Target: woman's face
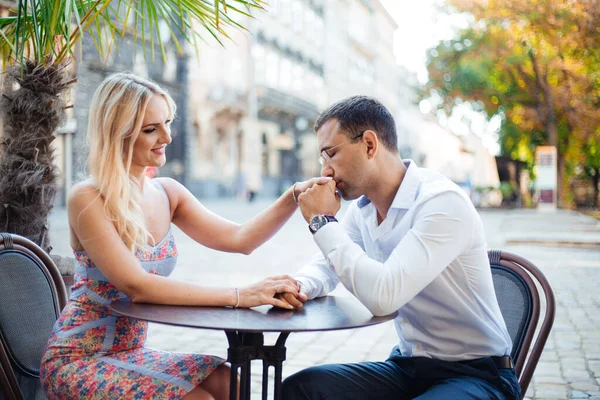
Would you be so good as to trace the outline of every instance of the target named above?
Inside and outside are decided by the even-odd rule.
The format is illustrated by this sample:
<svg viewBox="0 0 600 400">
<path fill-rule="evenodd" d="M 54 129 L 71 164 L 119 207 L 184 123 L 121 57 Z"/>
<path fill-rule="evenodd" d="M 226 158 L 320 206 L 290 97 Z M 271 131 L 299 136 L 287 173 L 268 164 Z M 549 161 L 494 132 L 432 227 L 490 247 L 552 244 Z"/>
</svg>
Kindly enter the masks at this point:
<svg viewBox="0 0 600 400">
<path fill-rule="evenodd" d="M 160 95 L 155 94 L 150 99 L 144 115 L 141 130 L 134 144 L 133 152 L 132 169 L 137 167 L 141 168 L 150 167 L 160 167 L 164 165 L 166 161 L 165 153 L 166 145 L 171 143 L 171 135 L 170 126 L 171 122 L 169 108 L 167 101 Z"/>
</svg>

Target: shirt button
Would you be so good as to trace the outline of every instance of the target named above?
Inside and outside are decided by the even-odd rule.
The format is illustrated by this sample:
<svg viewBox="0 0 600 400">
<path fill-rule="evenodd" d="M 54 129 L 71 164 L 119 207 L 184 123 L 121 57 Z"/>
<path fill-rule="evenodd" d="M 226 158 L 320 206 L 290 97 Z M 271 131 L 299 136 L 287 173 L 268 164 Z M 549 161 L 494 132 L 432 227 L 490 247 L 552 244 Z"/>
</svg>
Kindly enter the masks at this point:
<svg viewBox="0 0 600 400">
<path fill-rule="evenodd" d="M 421 346 L 417 344 L 415 347 L 416 350 L 420 350 L 421 348 Z"/>
<path fill-rule="evenodd" d="M 403 318 L 401 321 L 401 323 L 406 324 L 408 321 L 407 320 Z"/>
</svg>

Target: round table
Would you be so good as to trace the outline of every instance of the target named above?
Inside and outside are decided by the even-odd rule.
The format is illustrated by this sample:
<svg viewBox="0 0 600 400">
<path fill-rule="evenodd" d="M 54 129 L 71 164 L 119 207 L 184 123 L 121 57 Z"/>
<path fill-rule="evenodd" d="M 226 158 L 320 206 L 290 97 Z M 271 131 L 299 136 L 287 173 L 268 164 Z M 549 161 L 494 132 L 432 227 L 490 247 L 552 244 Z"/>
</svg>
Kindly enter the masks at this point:
<svg viewBox="0 0 600 400">
<path fill-rule="evenodd" d="M 303 332 L 337 330 L 364 327 L 388 321 L 396 317 L 397 312 L 384 316 L 375 317 L 354 297 L 327 296 L 306 302 L 303 307 L 295 310 L 288 310 L 267 306 L 263 306 L 247 309 L 239 308 L 178 306 L 132 303 L 128 300 L 119 300 L 111 303 L 111 309 L 118 314 L 132 318 L 170 325 L 225 331 L 229 344 L 227 361 L 231 363 L 232 369 L 230 388 L 231 399 L 235 399 L 238 368 L 241 376 L 240 399 L 250 399 L 250 376 L 251 360 L 259 359 L 263 361 L 262 399 L 266 399 L 268 391 L 268 367 L 273 366 L 275 371 L 274 398 L 279 400 L 282 375 L 282 364 L 286 356 L 285 341 L 291 332 Z M 274 346 L 264 345 L 264 332 L 281 332 Z"/>
</svg>

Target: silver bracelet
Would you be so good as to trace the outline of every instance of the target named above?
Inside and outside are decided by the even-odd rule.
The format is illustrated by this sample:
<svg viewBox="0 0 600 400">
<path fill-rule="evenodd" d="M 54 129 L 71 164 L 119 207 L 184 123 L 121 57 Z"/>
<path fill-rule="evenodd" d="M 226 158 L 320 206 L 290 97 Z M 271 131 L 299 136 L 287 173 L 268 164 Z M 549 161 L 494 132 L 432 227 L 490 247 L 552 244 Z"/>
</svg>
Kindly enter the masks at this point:
<svg viewBox="0 0 600 400">
<path fill-rule="evenodd" d="M 299 205 L 298 200 L 295 193 L 296 186 L 298 182 L 296 182 L 292 187 L 292 193 L 293 199 L 296 205 Z"/>
<path fill-rule="evenodd" d="M 236 294 L 236 298 L 237 300 L 235 306 L 234 304 L 234 308 L 238 308 L 240 303 L 240 291 L 238 287 L 234 288 Z"/>
</svg>

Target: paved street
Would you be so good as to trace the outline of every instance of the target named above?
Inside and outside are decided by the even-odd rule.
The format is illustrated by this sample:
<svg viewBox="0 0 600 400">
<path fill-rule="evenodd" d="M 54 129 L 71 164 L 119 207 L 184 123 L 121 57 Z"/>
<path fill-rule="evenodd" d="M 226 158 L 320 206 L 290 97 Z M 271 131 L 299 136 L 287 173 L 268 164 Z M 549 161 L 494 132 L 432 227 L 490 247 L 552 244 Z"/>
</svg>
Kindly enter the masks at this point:
<svg viewBox="0 0 600 400">
<path fill-rule="evenodd" d="M 547 212 L 532 210 L 481 211 L 485 226 L 489 248 L 498 248 L 516 253 L 529 259 L 541 268 L 551 283 L 556 294 L 557 312 L 555 324 L 527 395 L 531 399 L 600 399 L 600 290 L 600 223 L 595 219 L 570 211 Z M 180 255 L 178 267 L 172 277 L 214 286 L 240 286 L 274 274 L 293 273 L 310 259 L 317 249 L 298 211 L 286 226 L 272 239 L 249 256 L 222 253 L 210 250 L 196 244 L 179 231 L 175 231 Z M 334 362 L 348 362 L 385 359 L 396 340 L 393 322 L 376 326 L 354 330 L 317 333 L 293 333 L 287 341 L 288 354 L 283 370 L 284 377 L 308 366 Z M 226 357 L 227 342 L 223 332 L 186 329 L 152 324 L 149 336 L 149 346 L 165 350 L 208 353 Z M 268 205 L 263 199 L 252 204 L 231 200 L 208 200 L 203 203 L 216 213 L 238 222 L 245 221 Z M 56 209 L 52 214 L 50 232 L 55 254 L 70 255 L 65 209 Z M 253 364 L 253 398 L 259 399 L 261 364 Z M 335 293 L 339 295 L 349 295 L 345 290 L 338 288 Z M 266 342 L 273 342 L 276 336 L 267 336 Z"/>
</svg>

